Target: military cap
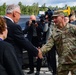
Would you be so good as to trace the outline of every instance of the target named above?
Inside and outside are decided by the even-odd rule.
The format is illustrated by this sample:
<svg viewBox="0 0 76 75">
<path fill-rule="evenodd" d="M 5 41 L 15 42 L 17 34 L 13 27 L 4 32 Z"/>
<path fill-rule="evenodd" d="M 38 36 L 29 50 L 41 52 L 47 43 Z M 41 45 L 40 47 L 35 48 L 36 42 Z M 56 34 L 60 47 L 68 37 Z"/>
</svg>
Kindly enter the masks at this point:
<svg viewBox="0 0 76 75">
<path fill-rule="evenodd" d="M 52 17 L 59 16 L 59 15 L 64 16 L 64 14 L 62 10 L 58 10 L 53 12 L 55 13 L 52 15 Z"/>
</svg>

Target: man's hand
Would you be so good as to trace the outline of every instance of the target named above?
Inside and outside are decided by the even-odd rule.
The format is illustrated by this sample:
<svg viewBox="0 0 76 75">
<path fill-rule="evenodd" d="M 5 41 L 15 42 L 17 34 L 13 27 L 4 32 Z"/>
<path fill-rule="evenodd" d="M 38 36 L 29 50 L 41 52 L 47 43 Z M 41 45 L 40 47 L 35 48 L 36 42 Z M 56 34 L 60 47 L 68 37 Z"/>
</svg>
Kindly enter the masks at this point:
<svg viewBox="0 0 76 75">
<path fill-rule="evenodd" d="M 31 26 L 32 22 L 33 21 L 29 20 L 29 26 Z"/>
<path fill-rule="evenodd" d="M 39 54 L 38 52 L 38 56 L 41 60 L 43 58 L 41 50 L 38 48 Z"/>
<path fill-rule="evenodd" d="M 33 25 L 36 27 L 38 27 L 38 23 L 37 22 Z"/>
</svg>

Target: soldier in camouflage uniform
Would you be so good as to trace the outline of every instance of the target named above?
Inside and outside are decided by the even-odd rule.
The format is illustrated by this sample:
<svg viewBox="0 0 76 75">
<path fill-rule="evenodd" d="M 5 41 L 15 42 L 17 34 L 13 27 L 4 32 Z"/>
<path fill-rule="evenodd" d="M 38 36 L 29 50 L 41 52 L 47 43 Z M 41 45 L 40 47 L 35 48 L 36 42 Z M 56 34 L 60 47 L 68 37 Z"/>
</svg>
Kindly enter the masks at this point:
<svg viewBox="0 0 76 75">
<path fill-rule="evenodd" d="M 50 50 L 53 46 L 55 43 L 58 54 L 58 63 L 59 61 L 58 70 L 57 68 L 58 72 L 57 75 L 68 75 L 69 71 L 71 71 L 72 75 L 76 75 L 76 26 L 71 24 L 66 24 L 64 20 L 64 15 L 60 13 L 55 13 L 54 16 L 53 20 L 54 20 L 56 27 L 54 27 L 53 32 L 53 33 L 48 41 L 49 42 L 45 44 L 41 49 L 42 53 L 44 54 Z"/>
</svg>

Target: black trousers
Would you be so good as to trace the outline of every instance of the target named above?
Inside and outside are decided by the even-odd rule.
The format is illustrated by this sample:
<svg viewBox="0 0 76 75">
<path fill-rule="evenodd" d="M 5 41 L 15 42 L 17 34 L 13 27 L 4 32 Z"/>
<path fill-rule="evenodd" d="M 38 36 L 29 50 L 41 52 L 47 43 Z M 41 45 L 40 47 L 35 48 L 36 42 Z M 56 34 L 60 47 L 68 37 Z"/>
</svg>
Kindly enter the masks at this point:
<svg viewBox="0 0 76 75">
<path fill-rule="evenodd" d="M 34 58 L 32 53 L 28 52 L 29 62 L 29 67 L 31 71 L 34 71 Z M 36 47 L 41 47 L 41 43 L 40 45 L 39 42 L 38 37 L 33 37 L 32 40 L 32 44 Z M 39 71 L 40 71 L 40 70 L 42 63 L 42 59 L 38 58 L 36 62 L 36 70 Z"/>
<path fill-rule="evenodd" d="M 52 70 L 53 75 L 55 75 L 57 72 L 56 59 L 56 49 L 55 44 L 50 51 L 46 54 L 47 58 L 48 66 L 49 70 L 53 69 Z"/>
<path fill-rule="evenodd" d="M 29 52 L 28 53 L 29 61 L 29 65 L 30 71 L 34 71 L 34 64 L 35 64 L 33 55 Z M 36 70 L 39 71 L 40 71 L 40 70 L 42 63 L 42 59 L 38 58 L 37 57 L 36 66 Z"/>
</svg>

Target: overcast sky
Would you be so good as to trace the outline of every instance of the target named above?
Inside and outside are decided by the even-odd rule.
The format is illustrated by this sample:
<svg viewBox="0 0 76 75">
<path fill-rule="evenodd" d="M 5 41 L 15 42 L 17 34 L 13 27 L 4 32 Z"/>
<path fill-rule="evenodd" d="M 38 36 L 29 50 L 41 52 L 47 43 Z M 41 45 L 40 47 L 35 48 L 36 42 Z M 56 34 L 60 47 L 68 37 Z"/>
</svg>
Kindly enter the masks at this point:
<svg viewBox="0 0 76 75">
<path fill-rule="evenodd" d="M 0 0 L 0 5 L 2 5 L 5 1 L 7 5 L 10 4 L 14 4 L 12 3 L 18 4 L 18 2 L 22 2 L 23 5 L 32 5 L 33 3 L 37 3 L 38 1 L 39 5 L 43 5 L 45 2 L 46 6 L 57 6 L 61 7 L 65 6 L 66 3 L 68 6 L 76 6 L 76 0 Z"/>
</svg>

